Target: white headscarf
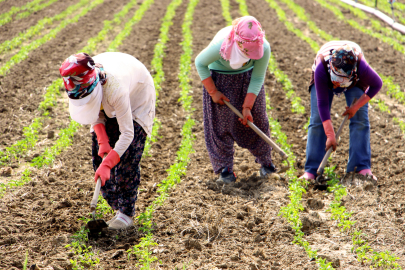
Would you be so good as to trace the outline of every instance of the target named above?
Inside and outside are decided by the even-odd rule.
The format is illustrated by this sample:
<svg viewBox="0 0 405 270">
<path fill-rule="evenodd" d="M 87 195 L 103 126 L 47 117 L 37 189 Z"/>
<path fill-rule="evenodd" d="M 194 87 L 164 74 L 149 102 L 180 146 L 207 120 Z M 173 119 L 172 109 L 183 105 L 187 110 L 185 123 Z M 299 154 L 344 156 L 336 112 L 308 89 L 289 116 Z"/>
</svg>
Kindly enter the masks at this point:
<svg viewBox="0 0 405 270">
<path fill-rule="evenodd" d="M 234 69 L 238 69 L 242 67 L 244 63 L 248 62 L 250 60 L 239 48 L 237 44 L 237 42 L 234 42 L 232 46 L 230 58 L 229 60 L 231 68 Z"/>
<path fill-rule="evenodd" d="M 100 82 L 99 82 L 94 89 L 91 94 L 81 99 L 69 99 L 69 110 L 71 118 L 75 121 L 79 123 L 84 125 L 93 123 L 97 121 L 100 110 L 101 103 L 103 95 L 102 86 Z"/>
</svg>

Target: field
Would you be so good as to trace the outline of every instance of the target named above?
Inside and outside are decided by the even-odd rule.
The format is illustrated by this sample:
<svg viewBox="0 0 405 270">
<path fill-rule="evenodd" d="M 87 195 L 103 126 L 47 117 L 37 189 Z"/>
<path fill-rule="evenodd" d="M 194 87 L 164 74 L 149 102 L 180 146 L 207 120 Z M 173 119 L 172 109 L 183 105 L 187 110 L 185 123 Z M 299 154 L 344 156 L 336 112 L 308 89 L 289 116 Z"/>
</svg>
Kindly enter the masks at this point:
<svg viewBox="0 0 405 270">
<path fill-rule="evenodd" d="M 336 269 L 405 269 L 405 150 L 404 145 L 405 123 L 405 38 L 376 19 L 335 0 L 36 0 L 0 0 L 0 269 L 27 269 L 34 264 L 41 269 Z M 88 236 L 84 226 L 90 217 L 89 204 L 94 190 L 90 127 L 80 125 L 69 119 L 68 102 L 58 70 L 63 60 L 70 55 L 82 51 L 94 55 L 107 51 L 119 51 L 136 56 L 152 73 L 158 94 L 154 131 L 142 160 L 142 178 L 138 197 L 136 227 L 124 232 L 106 232 L 97 236 Z M 217 186 L 205 146 L 202 115 L 202 85 L 194 65 L 194 59 L 209 43 L 217 31 L 231 23 L 232 19 L 249 14 L 256 17 L 261 23 L 271 45 L 272 55 L 265 81 L 268 111 L 273 139 L 289 154 L 289 162 L 294 165 L 288 172 L 265 179 L 258 178 L 259 166 L 247 150 L 236 147 L 234 170 L 239 178 L 234 185 Z M 338 149 L 330 161 L 327 173 L 331 179 L 328 190 L 315 189 L 313 184 L 296 179 L 304 170 L 307 127 L 310 108 L 308 86 L 312 63 L 317 50 L 326 42 L 334 39 L 352 40 L 360 45 L 368 62 L 383 78 L 384 86 L 370 105 L 372 169 L 378 180 L 377 184 L 360 176 L 345 173 L 349 146 L 348 126 L 344 129 Z M 331 114 L 335 128 L 341 123 L 345 104 L 344 97 L 334 99 Z M 106 221 L 113 216 L 112 209 L 100 198 L 98 212 Z M 405 9 L 401 3 L 396 3 L 396 18 L 404 18 Z M 283 160 L 273 151 L 274 163 L 281 168 Z M 380 9 L 386 9 L 388 4 L 380 2 Z M 374 1 L 362 0 L 361 3 L 372 5 Z"/>
</svg>

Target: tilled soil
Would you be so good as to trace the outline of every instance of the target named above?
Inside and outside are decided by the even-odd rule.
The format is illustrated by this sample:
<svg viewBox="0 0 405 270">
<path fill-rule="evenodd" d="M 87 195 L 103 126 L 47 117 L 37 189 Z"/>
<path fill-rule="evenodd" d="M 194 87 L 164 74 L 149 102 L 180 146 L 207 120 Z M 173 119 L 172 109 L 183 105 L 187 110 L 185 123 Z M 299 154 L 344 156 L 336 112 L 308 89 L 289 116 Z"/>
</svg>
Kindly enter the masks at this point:
<svg viewBox="0 0 405 270">
<path fill-rule="evenodd" d="M 275 175 L 270 179 L 259 179 L 258 173 L 259 166 L 248 151 L 237 146 L 235 156 L 235 169 L 238 179 L 235 184 L 224 186 L 216 184 L 205 146 L 202 122 L 202 84 L 192 64 L 193 117 L 196 121 L 194 149 L 186 175 L 167 200 L 154 214 L 154 239 L 159 245 L 152 251 L 161 261 L 154 268 L 169 269 L 268 269 L 317 269 L 315 262 L 309 260 L 304 250 L 293 243 L 294 232 L 284 218 L 279 216 L 280 207 L 290 203 L 287 179 L 282 175 Z M 64 247 L 83 224 L 78 218 L 88 215 L 88 206 L 93 190 L 93 171 L 91 159 L 91 138 L 87 127 L 83 127 L 74 137 L 73 145 L 60 155 L 52 168 L 35 171 L 32 183 L 8 193 L 0 200 L 0 269 L 22 269 L 27 249 L 29 264 L 37 263 L 42 267 L 51 266 L 55 269 L 71 269 L 69 259 L 76 256 Z M 348 187 L 349 195 L 344 198 L 344 204 L 348 211 L 353 211 L 354 228 L 362 230 L 371 247 L 377 251 L 392 250 L 399 258 L 400 265 L 405 267 L 403 188 L 405 151 L 402 145 L 403 138 L 398 127 L 393 126 L 391 115 L 371 109 L 370 114 L 373 171 L 379 179 L 377 185 L 369 184 Z M 102 28 L 102 20 L 110 19 L 125 3 L 115 0 L 110 0 L 94 9 L 77 24 L 67 27 L 54 39 L 30 54 L 29 59 L 14 67 L 9 74 L 0 79 L 5 93 L 2 97 L 2 110 L 0 124 L 2 145 L 10 145 L 22 136 L 20 130 L 34 118 L 34 110 L 42 99 L 40 90 L 28 100 L 26 95 L 34 89 L 41 89 L 59 76 L 58 68 L 62 60 L 84 46 L 86 39 L 80 39 L 82 35 L 93 36 Z M 315 53 L 308 44 L 287 30 L 265 0 L 247 1 L 249 12 L 261 22 L 279 66 L 289 77 L 306 110 L 303 115 L 294 114 L 281 86 L 272 74 L 267 74 L 265 85 L 273 109 L 268 113 L 279 121 L 297 158 L 297 174 L 302 174 L 305 162 L 306 132 L 302 129 L 309 116 L 309 95 L 307 90 L 311 67 Z M 156 196 L 156 185 L 167 176 L 166 170 L 174 161 L 181 140 L 180 131 L 186 116 L 177 100 L 180 92 L 177 78 L 182 39 L 181 27 L 188 2 L 186 0 L 177 10 L 170 33 L 163 65 L 165 76 L 157 107 L 157 117 L 162 123 L 159 140 L 151 146 L 150 155 L 142 159 L 142 178 L 136 213 L 141 213 Z M 368 269 L 368 265 L 360 265 L 351 251 L 351 236 L 341 232 L 326 210 L 333 197 L 325 191 L 314 190 L 310 187 L 303 198 L 304 210 L 301 215 L 305 237 L 311 246 L 340 269 Z M 401 85 L 405 84 L 401 75 L 405 64 L 403 56 L 388 46 L 335 19 L 333 14 L 313 1 L 297 0 L 321 29 L 337 37 L 355 41 L 361 46 L 370 65 L 382 74 L 394 76 L 394 81 Z M 158 40 L 160 24 L 170 0 L 156 1 L 120 47 L 120 51 L 134 55 L 150 69 L 154 46 Z M 125 232 L 109 233 L 89 241 L 101 260 L 98 269 L 136 269 L 134 256 L 127 260 L 126 250 L 138 243 L 141 236 L 136 227 Z M 193 38 L 193 60 L 209 43 L 218 30 L 225 26 L 220 1 L 200 1 L 196 9 L 192 26 Z M 340 175 L 350 180 L 352 175 L 345 175 L 349 144 L 347 126 L 332 161 Z M 331 114 L 335 127 L 340 123 L 345 102 L 343 98 L 335 98 Z M 66 108 L 52 114 L 55 120 L 49 129 L 58 129 L 65 126 L 68 120 Z M 321 39 L 317 38 L 280 3 L 295 26 L 321 43 Z M 231 16 L 240 16 L 237 3 L 231 0 Z M 106 42 L 98 46 L 98 52 L 104 51 L 111 37 L 107 37 Z M 273 152 L 274 164 L 280 165 L 280 156 Z M 49 61 L 41 61 L 41 55 L 50 55 Z M 0 11 L 10 1 L 0 2 Z M 24 110 L 25 106 L 33 106 L 32 111 Z M 25 83 L 15 84 L 17 77 Z M 107 220 L 113 215 L 109 214 L 103 218 Z M 385 88 L 377 95 L 384 95 Z M 9 30 L 16 34 L 20 30 Z"/>
</svg>

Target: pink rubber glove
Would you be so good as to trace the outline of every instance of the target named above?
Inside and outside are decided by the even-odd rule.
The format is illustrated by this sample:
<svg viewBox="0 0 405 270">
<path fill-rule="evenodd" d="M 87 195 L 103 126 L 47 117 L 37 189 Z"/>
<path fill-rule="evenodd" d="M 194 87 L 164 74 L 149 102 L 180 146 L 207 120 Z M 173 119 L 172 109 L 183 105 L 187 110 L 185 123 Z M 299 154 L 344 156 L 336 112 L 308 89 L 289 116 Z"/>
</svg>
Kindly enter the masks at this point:
<svg viewBox="0 0 405 270">
<path fill-rule="evenodd" d="M 107 155 L 112 149 L 112 148 L 109 144 L 109 139 L 106 133 L 105 125 L 100 123 L 100 124 L 95 125 L 93 128 L 97 136 L 97 140 L 99 145 L 99 149 L 98 154 L 102 159 L 106 153 Z"/>
<path fill-rule="evenodd" d="M 101 186 L 104 186 L 106 181 L 110 179 L 110 175 L 111 171 L 112 168 L 119 163 L 120 159 L 119 155 L 118 154 L 115 150 L 111 150 L 109 154 L 107 156 L 102 162 L 97 170 L 96 170 L 94 179 L 96 183 L 99 176 L 101 179 Z"/>
<path fill-rule="evenodd" d="M 327 151 L 330 147 L 333 147 L 333 151 L 335 151 L 337 146 L 337 142 L 335 136 L 335 134 L 332 123 L 330 119 L 329 119 L 323 122 L 323 124 L 324 130 L 327 137 L 326 146 L 325 150 Z"/>
<path fill-rule="evenodd" d="M 202 82 L 207 91 L 211 97 L 214 103 L 221 104 L 219 105 L 224 105 L 223 99 L 224 100 L 229 102 L 230 101 L 222 92 L 218 91 L 212 78 L 213 77 L 209 77 L 205 79 Z"/>
<path fill-rule="evenodd" d="M 253 118 L 251 114 L 251 110 L 255 102 L 257 96 L 255 94 L 251 93 L 247 93 L 244 102 L 242 106 L 243 110 L 242 111 L 243 119 L 239 118 L 239 121 L 244 125 L 248 127 L 247 123 L 247 119 L 248 120 L 253 123 Z"/>
<path fill-rule="evenodd" d="M 369 103 L 370 98 L 367 94 L 363 94 L 357 102 L 350 107 L 346 107 L 346 111 L 342 114 L 342 116 L 349 115 L 348 118 L 349 119 L 351 119 L 361 107 L 363 107 L 368 101 Z"/>
</svg>

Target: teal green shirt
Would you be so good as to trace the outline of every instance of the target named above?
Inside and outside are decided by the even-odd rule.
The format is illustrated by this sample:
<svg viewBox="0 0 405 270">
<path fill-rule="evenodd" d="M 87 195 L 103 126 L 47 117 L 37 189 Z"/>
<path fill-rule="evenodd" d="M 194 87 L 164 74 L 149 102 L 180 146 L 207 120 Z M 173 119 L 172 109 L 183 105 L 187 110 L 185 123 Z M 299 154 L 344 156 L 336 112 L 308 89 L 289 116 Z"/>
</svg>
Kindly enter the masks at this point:
<svg viewBox="0 0 405 270">
<path fill-rule="evenodd" d="M 225 37 L 230 33 L 231 25 L 220 30 L 215 36 L 211 42 L 195 59 L 195 65 L 201 79 L 201 81 L 211 76 L 210 70 L 220 73 L 227 74 L 237 74 L 249 71 L 249 70 L 253 69 L 250 84 L 249 82 L 248 93 L 253 93 L 257 96 L 264 82 L 266 72 L 270 57 L 271 50 L 269 42 L 264 38 L 264 53 L 262 58 L 258 60 L 251 59 L 242 67 L 238 69 L 232 69 L 228 61 L 222 58 L 220 54 L 220 49 Z"/>
</svg>

